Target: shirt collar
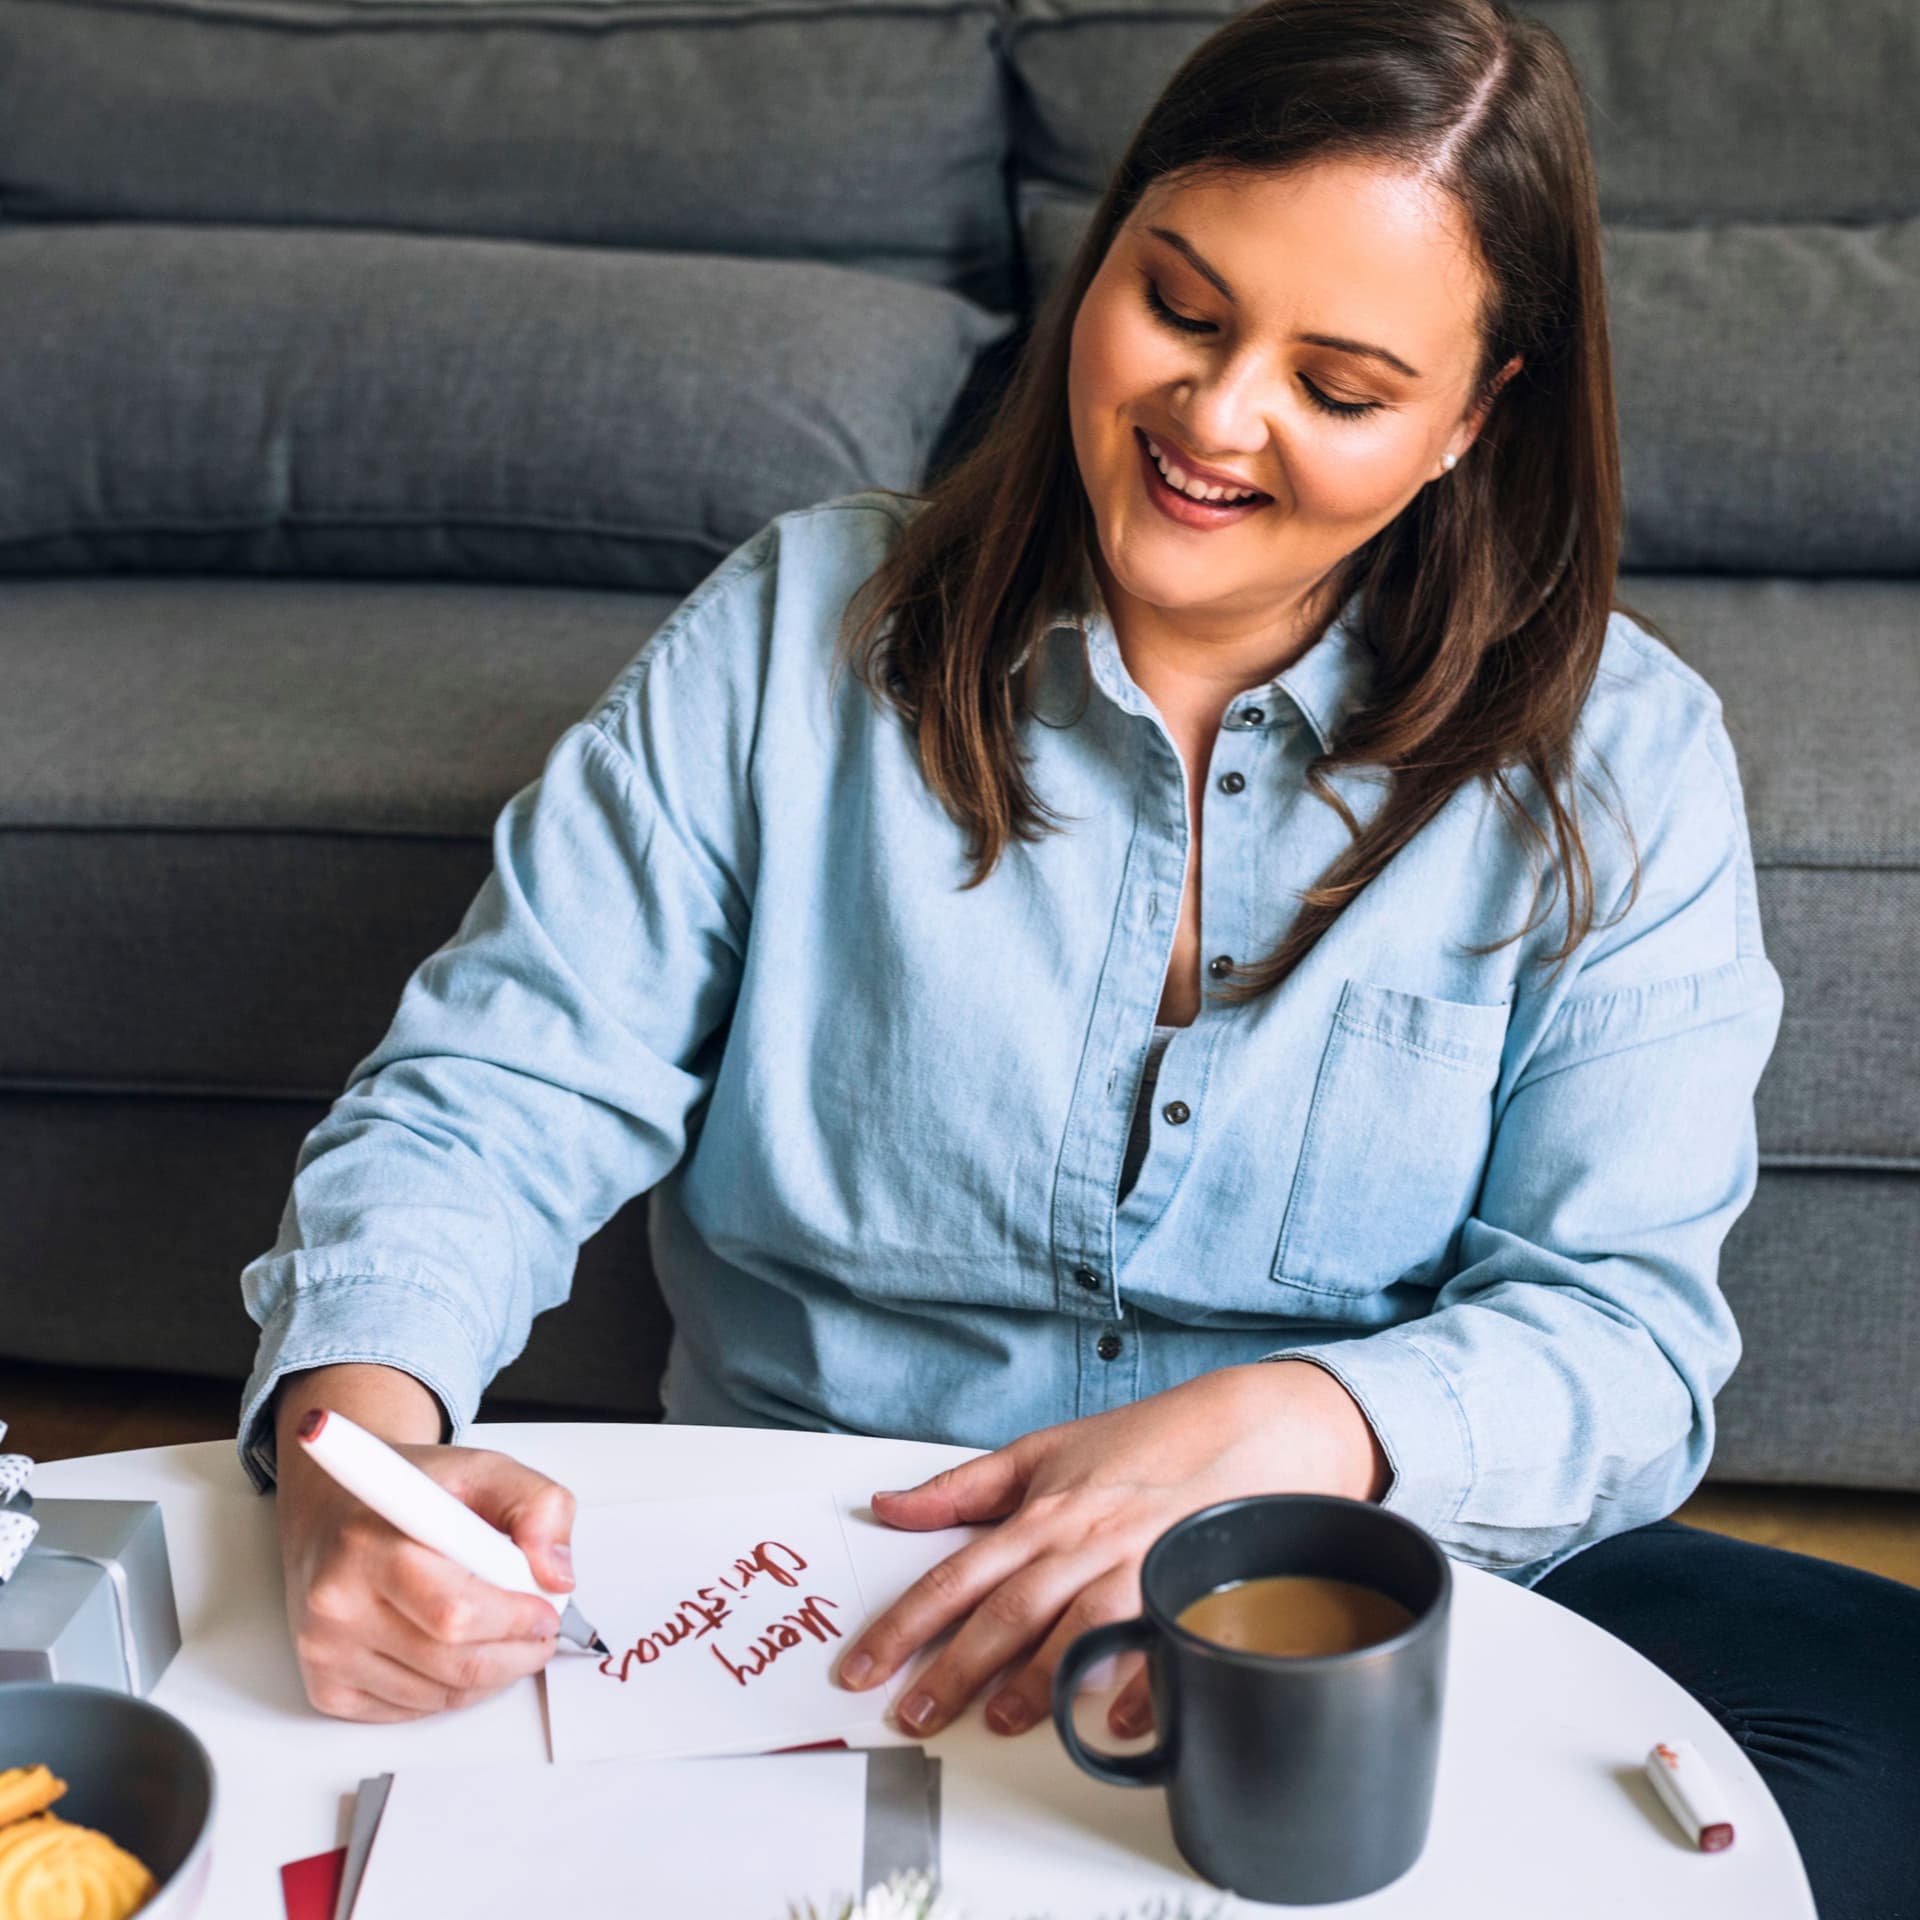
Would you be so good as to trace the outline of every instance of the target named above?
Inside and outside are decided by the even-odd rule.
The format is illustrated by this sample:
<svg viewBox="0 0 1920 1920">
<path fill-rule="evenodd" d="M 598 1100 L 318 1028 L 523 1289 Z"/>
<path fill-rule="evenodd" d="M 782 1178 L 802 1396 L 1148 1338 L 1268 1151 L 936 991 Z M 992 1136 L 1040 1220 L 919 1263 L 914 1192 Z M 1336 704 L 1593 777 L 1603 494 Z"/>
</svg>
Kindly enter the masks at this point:
<svg viewBox="0 0 1920 1920">
<path fill-rule="evenodd" d="M 1359 633 L 1360 594 L 1356 591 L 1317 642 L 1298 660 L 1266 682 L 1237 692 L 1222 719 L 1223 730 L 1264 730 L 1292 724 L 1296 716 L 1308 724 L 1323 752 L 1330 752 L 1347 718 L 1369 698 L 1373 660 Z M 1085 635 L 1089 668 L 1102 691 L 1124 711 L 1146 715 L 1154 709 L 1125 667 L 1100 586 L 1090 561 L 1082 560 L 1077 606 L 1063 606 L 1047 631 L 1070 629 Z"/>
</svg>

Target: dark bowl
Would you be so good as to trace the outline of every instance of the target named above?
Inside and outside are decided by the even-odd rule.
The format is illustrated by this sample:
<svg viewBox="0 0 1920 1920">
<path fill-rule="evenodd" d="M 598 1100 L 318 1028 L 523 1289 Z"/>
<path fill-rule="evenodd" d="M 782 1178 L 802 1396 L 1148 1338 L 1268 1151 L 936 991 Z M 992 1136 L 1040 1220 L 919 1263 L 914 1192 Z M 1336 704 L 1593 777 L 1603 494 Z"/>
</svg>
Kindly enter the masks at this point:
<svg viewBox="0 0 1920 1920">
<path fill-rule="evenodd" d="M 183 1722 L 145 1700 L 104 1688 L 61 1682 L 0 1682 L 0 1769 L 45 1763 L 69 1788 L 50 1810 L 65 1820 L 99 1830 L 148 1865 L 160 1887 L 140 1913 L 140 1920 L 184 1920 L 198 1908 L 210 1868 L 215 1791 L 214 1767 L 204 1745 Z"/>
</svg>

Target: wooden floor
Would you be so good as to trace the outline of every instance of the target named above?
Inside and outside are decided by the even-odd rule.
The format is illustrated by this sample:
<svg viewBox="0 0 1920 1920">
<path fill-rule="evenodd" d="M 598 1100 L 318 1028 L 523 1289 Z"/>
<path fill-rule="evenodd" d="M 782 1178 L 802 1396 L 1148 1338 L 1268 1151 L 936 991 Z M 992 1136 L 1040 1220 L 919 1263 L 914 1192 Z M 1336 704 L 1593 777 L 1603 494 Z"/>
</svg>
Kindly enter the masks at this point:
<svg viewBox="0 0 1920 1920">
<path fill-rule="evenodd" d="M 73 1369 L 0 1361 L 0 1418 L 10 1423 L 0 1449 L 45 1460 L 199 1440 L 230 1438 L 236 1429 L 239 1389 L 235 1383 L 174 1376 Z M 1712 1530 L 1837 1561 L 1920 1586 L 1920 1494 L 1711 1484 L 1680 1509 L 1677 1518 Z M 510 1419 L 583 1417 L 577 1412 L 519 1402 L 487 1402 L 482 1417 Z"/>
</svg>

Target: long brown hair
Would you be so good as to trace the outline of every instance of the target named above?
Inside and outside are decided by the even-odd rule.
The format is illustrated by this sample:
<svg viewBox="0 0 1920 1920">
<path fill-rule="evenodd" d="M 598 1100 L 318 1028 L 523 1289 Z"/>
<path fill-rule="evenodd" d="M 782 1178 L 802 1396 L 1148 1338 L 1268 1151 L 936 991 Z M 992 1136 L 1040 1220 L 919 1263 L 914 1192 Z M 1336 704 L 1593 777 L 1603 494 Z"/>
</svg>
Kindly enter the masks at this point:
<svg viewBox="0 0 1920 1920">
<path fill-rule="evenodd" d="M 1567 933 L 1549 958 L 1556 972 L 1594 925 L 1594 884 L 1573 795 L 1573 730 L 1596 672 L 1613 598 L 1621 529 L 1620 476 L 1596 192 L 1577 76 L 1558 37 L 1495 0 L 1263 0 L 1208 37 L 1173 75 L 1124 153 L 1063 280 L 1041 306 L 1006 390 L 978 442 L 924 494 L 885 560 L 851 600 L 840 644 L 862 682 L 910 724 L 927 785 L 968 835 L 969 887 L 985 881 L 1012 837 L 1033 840 L 1064 823 L 1029 784 L 1019 729 L 1030 695 L 1024 655 L 1076 588 L 1097 535 L 1070 439 L 1067 372 L 1073 319 L 1120 226 L 1153 180 L 1282 171 L 1319 156 L 1368 158 L 1426 174 L 1464 208 L 1491 281 L 1472 403 L 1494 397 L 1471 456 L 1331 570 L 1314 640 L 1358 592 L 1361 634 L 1374 659 L 1371 696 L 1306 772 L 1310 789 L 1340 814 L 1354 839 L 1318 880 L 1275 951 L 1241 967 L 1217 998 L 1239 1004 L 1280 986 L 1347 906 L 1471 777 L 1483 780 L 1554 886 L 1522 929 L 1469 952 L 1487 954 L 1532 930 L 1567 882 Z M 1364 832 L 1326 775 L 1359 764 L 1387 770 L 1388 798 Z M 1509 778 L 1524 767 L 1550 816 L 1544 829 Z M 1502 388 L 1497 373 L 1518 353 L 1524 365 Z"/>
</svg>

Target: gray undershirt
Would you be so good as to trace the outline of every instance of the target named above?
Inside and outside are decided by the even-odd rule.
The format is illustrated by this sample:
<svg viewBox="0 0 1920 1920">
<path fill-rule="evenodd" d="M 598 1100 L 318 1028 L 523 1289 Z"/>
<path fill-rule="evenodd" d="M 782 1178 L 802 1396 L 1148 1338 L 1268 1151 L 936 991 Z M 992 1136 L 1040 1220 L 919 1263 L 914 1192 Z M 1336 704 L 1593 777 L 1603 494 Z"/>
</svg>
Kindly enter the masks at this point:
<svg viewBox="0 0 1920 1920">
<path fill-rule="evenodd" d="M 1163 1053 L 1173 1034 L 1180 1030 L 1177 1026 L 1155 1024 L 1133 1114 L 1123 1162 L 1118 1198 L 1123 1201 L 1132 1190 L 1145 1157 L 1151 1135 L 1153 1097 Z"/>
</svg>

